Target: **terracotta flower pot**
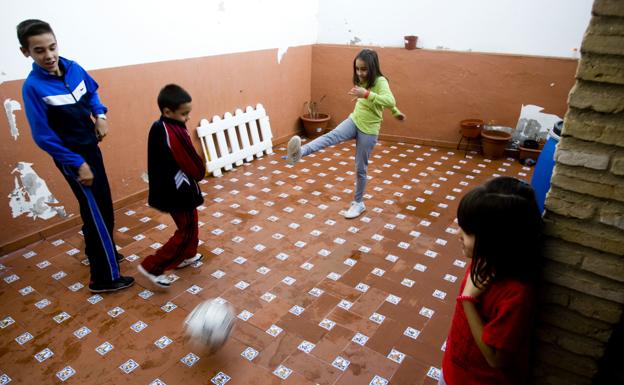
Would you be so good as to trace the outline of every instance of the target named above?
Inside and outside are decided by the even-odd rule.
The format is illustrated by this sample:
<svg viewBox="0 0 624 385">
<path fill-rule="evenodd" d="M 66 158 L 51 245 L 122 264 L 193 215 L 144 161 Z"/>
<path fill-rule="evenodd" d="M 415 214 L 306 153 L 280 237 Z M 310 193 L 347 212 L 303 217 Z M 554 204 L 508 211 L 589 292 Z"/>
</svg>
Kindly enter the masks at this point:
<svg viewBox="0 0 624 385">
<path fill-rule="evenodd" d="M 319 113 L 317 118 L 311 118 L 309 114 L 305 114 L 301 116 L 301 120 L 303 124 L 304 131 L 307 137 L 311 139 L 315 138 L 327 132 L 327 125 L 331 117 L 329 114 Z"/>
<path fill-rule="evenodd" d="M 405 49 L 410 50 L 414 50 L 416 47 L 417 40 L 418 38 L 417 36 L 409 35 L 408 36 L 404 36 Z"/>
<path fill-rule="evenodd" d="M 512 136 L 511 134 L 503 131 L 487 130 L 481 132 L 482 143 L 483 149 L 483 155 L 488 158 L 495 159 L 503 157 L 506 147 Z"/>
<path fill-rule="evenodd" d="M 519 150 L 519 158 L 521 161 L 529 158 L 534 160 L 536 162 L 541 152 L 541 149 L 534 149 L 526 148 L 520 145 Z"/>
<path fill-rule="evenodd" d="M 483 120 L 477 119 L 466 119 L 461 121 L 460 122 L 460 132 L 463 137 L 470 138 L 477 138 L 480 136 L 482 128 L 484 123 Z"/>
</svg>

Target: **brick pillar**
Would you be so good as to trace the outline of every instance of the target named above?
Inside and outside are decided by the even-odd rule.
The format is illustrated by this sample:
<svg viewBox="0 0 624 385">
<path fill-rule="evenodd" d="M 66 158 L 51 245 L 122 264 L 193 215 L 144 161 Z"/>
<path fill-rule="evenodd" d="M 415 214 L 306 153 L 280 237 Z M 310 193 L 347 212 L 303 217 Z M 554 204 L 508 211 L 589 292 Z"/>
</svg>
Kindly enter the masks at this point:
<svg viewBox="0 0 624 385">
<path fill-rule="evenodd" d="M 624 0 L 596 0 L 593 5 L 592 18 L 583 40 L 576 83 L 570 92 L 562 137 L 555 155 L 556 162 L 545 206 L 546 235 L 544 276 L 538 320 L 537 337 L 538 341 L 533 383 L 554 385 L 589 384 L 611 370 L 604 354 L 609 345 L 609 355 L 617 354 L 620 374 L 624 369 L 624 346 L 614 338 L 614 330 L 622 327 L 624 299 Z"/>
</svg>

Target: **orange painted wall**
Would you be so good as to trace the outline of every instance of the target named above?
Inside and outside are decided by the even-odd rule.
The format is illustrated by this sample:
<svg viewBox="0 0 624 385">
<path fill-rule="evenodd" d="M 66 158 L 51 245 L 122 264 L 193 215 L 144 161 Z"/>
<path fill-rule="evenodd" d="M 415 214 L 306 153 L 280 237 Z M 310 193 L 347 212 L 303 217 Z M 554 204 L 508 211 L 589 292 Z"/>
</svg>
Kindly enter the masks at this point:
<svg viewBox="0 0 624 385">
<path fill-rule="evenodd" d="M 320 109 L 332 114 L 332 127 L 341 122 L 352 111 L 353 103 L 347 92 L 351 87 L 352 61 L 361 47 L 338 45 L 316 45 L 289 48 L 281 62 L 277 64 L 277 49 L 105 69 L 89 72 L 101 84 L 100 96 L 109 109 L 110 134 L 102 145 L 114 201 L 141 198 L 147 186 L 140 178 L 146 167 L 146 141 L 148 128 L 159 115 L 155 100 L 160 87 L 170 82 L 178 83 L 190 92 L 194 100 L 190 128 L 197 126 L 199 120 L 258 103 L 264 105 L 270 117 L 275 143 L 283 142 L 299 129 L 299 118 L 304 102 L 312 95 L 314 100 L 326 95 Z M 454 146 L 459 138 L 458 121 L 471 117 L 493 120 L 502 125 L 515 126 L 522 103 L 544 106 L 546 111 L 561 116 L 565 113 L 567 95 L 573 84 L 577 61 L 568 59 L 425 50 L 408 51 L 400 48 L 378 48 L 382 70 L 389 79 L 399 107 L 409 117 L 405 123 L 396 122 L 387 111 L 382 129 L 382 138 Z M 16 142 L 10 135 L 6 119 L 0 119 L 0 195 L 6 200 L 0 206 L 0 256 L 11 250 L 61 229 L 62 225 L 80 224 L 78 210 L 74 197 L 47 154 L 37 148 L 31 137 L 24 112 L 18 110 L 16 114 L 20 135 Z M 74 218 L 69 221 L 56 217 L 49 220 L 34 220 L 24 216 L 12 218 L 7 198 L 14 187 L 14 176 L 10 174 L 18 161 L 32 162 L 35 170 Z M 0 99 L 13 98 L 23 104 L 21 97 L 22 81 L 10 81 L 0 85 Z"/>
<path fill-rule="evenodd" d="M 459 121 L 466 118 L 480 118 L 486 121 L 493 120 L 500 125 L 515 127 L 522 104 L 534 104 L 544 107 L 544 111 L 563 117 L 567 108 L 567 96 L 574 83 L 577 60 L 566 59 L 492 54 L 429 50 L 406 50 L 402 48 L 376 48 L 379 55 L 382 72 L 388 77 L 399 108 L 409 118 L 403 123 L 396 121 L 389 112 L 385 112 L 381 133 L 382 139 L 407 140 L 454 147 L 459 139 Z M 331 126 L 339 124 L 353 110 L 353 102 L 347 93 L 352 86 L 352 61 L 362 47 L 335 45 L 314 45 L 312 57 L 312 95 L 316 100 L 325 95 L 321 108 L 322 112 L 328 112 L 332 115 Z"/>
<path fill-rule="evenodd" d="M 278 65 L 276 49 L 105 69 L 89 72 L 100 83 L 100 97 L 109 110 L 108 117 L 110 133 L 101 145 L 115 202 L 144 191 L 147 187 L 140 177 L 146 169 L 146 143 L 149 126 L 159 115 L 156 99 L 159 89 L 167 83 L 174 82 L 184 87 L 192 95 L 194 108 L 188 128 L 196 127 L 202 118 L 208 118 L 251 105 L 263 104 L 269 115 L 275 142 L 288 137 L 298 128 L 298 118 L 305 100 L 309 99 L 311 82 L 312 46 L 290 47 Z M 79 218 L 77 203 L 70 190 L 49 156 L 35 145 L 23 110 L 15 113 L 20 134 L 16 142 L 11 136 L 6 118 L 0 119 L 0 192 L 3 202 L 0 206 L 0 256 L 26 242 L 31 242 L 43 236 L 46 228 L 59 226 L 64 220 L 57 216 L 48 220 L 28 218 L 24 215 L 13 219 L 7 198 L 14 187 L 14 176 L 10 174 L 18 161 L 32 162 L 35 170 L 46 182 L 50 190 L 65 207 L 68 212 Z M 18 100 L 23 107 L 21 95 L 22 81 L 10 81 L 0 85 L 0 98 Z M 197 140 L 197 149 L 201 151 Z"/>
</svg>

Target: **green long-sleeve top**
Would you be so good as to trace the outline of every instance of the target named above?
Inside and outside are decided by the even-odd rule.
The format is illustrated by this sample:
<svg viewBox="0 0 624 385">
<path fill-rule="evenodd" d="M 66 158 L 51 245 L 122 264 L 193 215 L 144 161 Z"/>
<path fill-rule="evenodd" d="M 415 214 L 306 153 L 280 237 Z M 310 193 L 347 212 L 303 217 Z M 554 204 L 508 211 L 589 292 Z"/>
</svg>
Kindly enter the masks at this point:
<svg viewBox="0 0 624 385">
<path fill-rule="evenodd" d="M 402 114 L 396 106 L 395 99 L 390 89 L 387 79 L 380 76 L 369 90 L 370 92 L 367 98 L 358 98 L 353 112 L 350 116 L 360 131 L 366 134 L 373 135 L 378 135 L 380 131 L 384 108 L 390 109 L 394 117 Z"/>
</svg>

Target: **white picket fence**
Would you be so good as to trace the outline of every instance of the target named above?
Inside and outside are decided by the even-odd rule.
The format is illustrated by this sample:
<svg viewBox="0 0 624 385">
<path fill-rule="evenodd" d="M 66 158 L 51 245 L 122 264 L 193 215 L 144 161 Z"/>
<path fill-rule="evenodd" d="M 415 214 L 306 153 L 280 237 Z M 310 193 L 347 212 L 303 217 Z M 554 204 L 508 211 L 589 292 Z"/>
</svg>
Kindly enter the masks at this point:
<svg viewBox="0 0 624 385">
<path fill-rule="evenodd" d="M 254 154 L 258 158 L 272 153 L 272 134 L 269 119 L 264 108 L 261 104 L 257 104 L 255 109 L 248 105 L 244 113 L 240 108 L 236 110 L 234 116 L 228 112 L 222 117 L 215 115 L 210 123 L 207 119 L 202 119 L 197 130 L 199 136 L 206 161 L 207 172 L 211 173 L 215 176 L 222 176 L 222 168 L 227 171 L 232 169 L 233 165 L 240 166 L 244 161 L 251 162 L 254 158 Z"/>
</svg>

